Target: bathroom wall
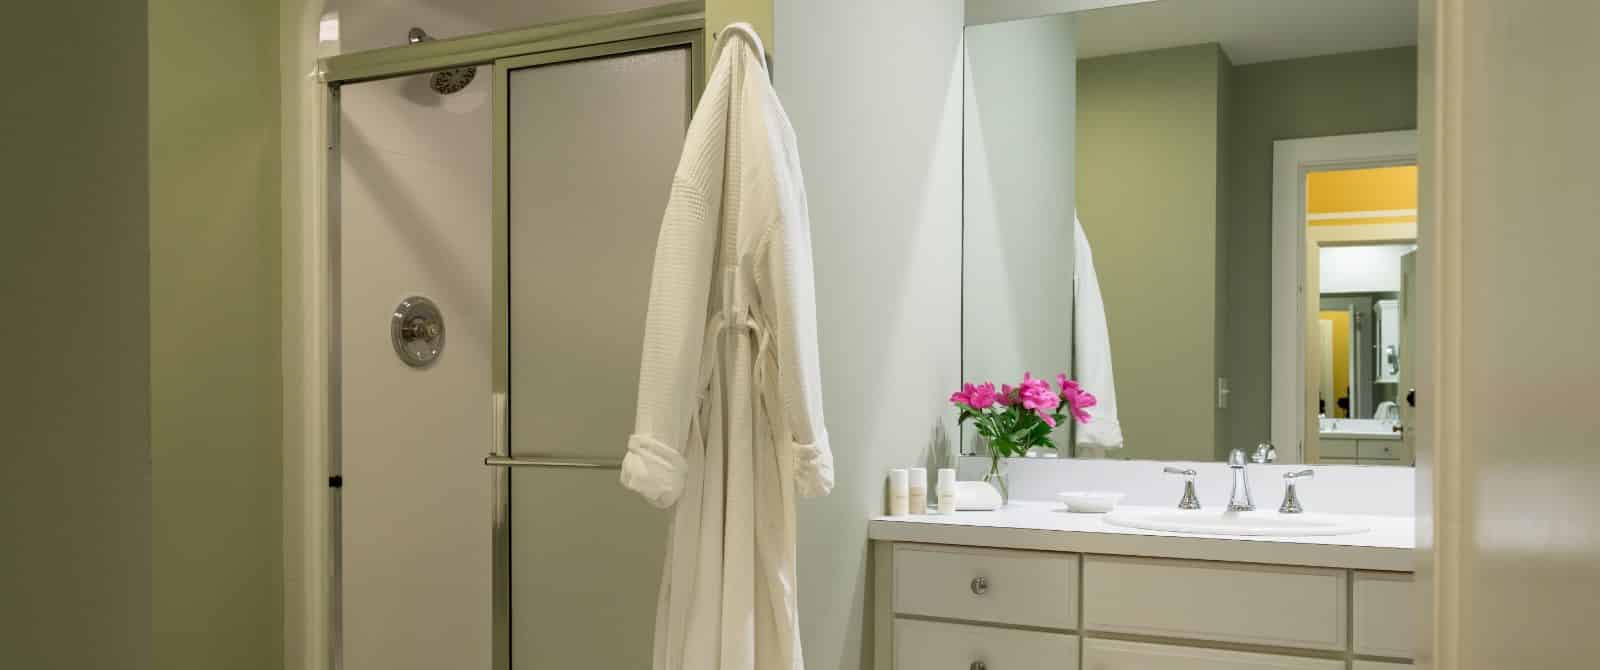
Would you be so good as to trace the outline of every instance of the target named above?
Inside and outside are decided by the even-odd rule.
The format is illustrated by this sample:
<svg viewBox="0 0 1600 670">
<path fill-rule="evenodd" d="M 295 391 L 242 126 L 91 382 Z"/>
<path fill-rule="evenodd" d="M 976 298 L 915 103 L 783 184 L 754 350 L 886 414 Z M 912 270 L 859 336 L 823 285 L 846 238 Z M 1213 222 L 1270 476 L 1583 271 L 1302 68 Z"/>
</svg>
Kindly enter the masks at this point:
<svg viewBox="0 0 1600 670">
<path fill-rule="evenodd" d="M 1153 1 L 1154 0 L 965 0 L 965 19 L 968 26 L 1009 21 L 1025 18 L 1087 10 Z"/>
<path fill-rule="evenodd" d="M 1227 59 L 1216 43 L 1078 60 L 1077 209 L 1092 247 L 1106 307 L 1114 359 L 1120 418 L 1126 439 L 1125 456 L 1144 459 L 1209 460 L 1216 449 L 1215 380 L 1222 368 L 1217 356 L 1218 272 L 1221 124 Z"/>
<path fill-rule="evenodd" d="M 434 92 L 420 75 L 346 85 L 340 92 L 340 386 L 342 473 L 346 484 L 340 492 L 344 667 L 363 669 L 415 664 L 420 667 L 488 667 L 490 643 L 491 536 L 491 473 L 480 460 L 492 447 L 490 430 L 492 69 L 485 65 L 468 87 L 447 97 Z M 440 306 L 447 328 L 446 349 L 433 367 L 410 369 L 397 358 L 390 342 L 389 317 L 397 302 L 410 295 L 426 295 Z"/>
<path fill-rule="evenodd" d="M 0 55 L 17 70 L 8 79 L 0 112 L 5 157 L 0 162 L 0 195 L 6 203 L 4 242 L 0 244 L 0 294 L 11 318 L 0 403 L 5 462 L 0 468 L 0 665 L 10 668 L 68 668 L 88 670 L 150 669 L 151 537 L 149 244 L 150 240 L 146 2 L 8 2 L 7 20 L 12 29 L 0 44 Z"/>
<path fill-rule="evenodd" d="M 1234 68 L 1227 142 L 1230 164 L 1226 178 L 1230 213 L 1226 220 L 1228 251 L 1228 357 L 1232 387 L 1228 433 L 1232 442 L 1244 445 L 1268 438 L 1270 427 L 1271 215 L 1273 144 L 1275 140 L 1417 128 L 1417 48 L 1407 47 L 1246 65 Z"/>
<path fill-rule="evenodd" d="M 277 2 L 270 0 L 222 3 L 188 0 L 150 6 L 150 176 L 151 446 L 153 465 L 153 665 L 162 668 L 282 668 L 283 566 L 280 329 L 280 233 Z"/>
<path fill-rule="evenodd" d="M 798 572 L 802 635 L 808 667 L 848 670 L 870 665 L 869 571 L 866 532 L 867 518 L 882 511 L 885 469 L 929 462 L 933 452 L 953 449 L 953 417 L 944 400 L 958 380 L 960 335 L 962 8 L 961 0 L 858 2 L 851 0 L 779 0 L 775 5 L 777 40 L 781 47 L 775 83 L 797 133 L 810 205 L 826 420 L 835 457 L 836 484 L 831 496 L 798 501 Z"/>
<path fill-rule="evenodd" d="M 1075 68 L 1061 66 L 1075 60 L 1075 19 L 1071 14 L 975 26 L 966 29 L 963 157 L 962 346 L 961 374 L 966 381 L 1016 384 L 1026 371 L 1047 379 L 1072 370 L 1074 246 L 1073 233 Z M 976 434 L 970 428 L 961 432 L 966 453 L 975 453 Z M 1066 429 L 1058 436 L 1065 447 Z"/>
</svg>

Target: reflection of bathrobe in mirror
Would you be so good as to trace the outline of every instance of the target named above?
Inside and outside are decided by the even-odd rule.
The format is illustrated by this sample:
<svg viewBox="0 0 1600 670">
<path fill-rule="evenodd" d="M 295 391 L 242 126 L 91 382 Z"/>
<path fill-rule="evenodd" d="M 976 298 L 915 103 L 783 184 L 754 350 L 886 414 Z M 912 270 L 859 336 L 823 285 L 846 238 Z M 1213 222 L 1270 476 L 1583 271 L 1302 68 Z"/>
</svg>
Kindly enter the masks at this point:
<svg viewBox="0 0 1600 670">
<path fill-rule="evenodd" d="M 825 495 L 832 487 L 832 461 L 822 420 L 809 221 L 793 132 L 753 48 L 743 40 L 725 36 L 715 69 L 693 117 L 659 235 L 646 324 L 635 430 L 623 463 L 621 482 L 660 508 L 675 506 L 658 608 L 654 648 L 655 670 L 798 670 L 803 667 L 796 606 L 795 496 Z"/>
<path fill-rule="evenodd" d="M 1092 420 L 1076 428 L 1076 445 L 1080 448 L 1122 448 L 1123 438 L 1117 413 L 1111 349 L 1105 307 L 1094 266 L 1092 253 L 1084 228 L 1075 215 L 1075 248 L 1074 267 L 1076 278 L 1074 306 L 1074 376 L 1083 389 L 1096 396 L 1097 404 L 1088 410 Z"/>
</svg>

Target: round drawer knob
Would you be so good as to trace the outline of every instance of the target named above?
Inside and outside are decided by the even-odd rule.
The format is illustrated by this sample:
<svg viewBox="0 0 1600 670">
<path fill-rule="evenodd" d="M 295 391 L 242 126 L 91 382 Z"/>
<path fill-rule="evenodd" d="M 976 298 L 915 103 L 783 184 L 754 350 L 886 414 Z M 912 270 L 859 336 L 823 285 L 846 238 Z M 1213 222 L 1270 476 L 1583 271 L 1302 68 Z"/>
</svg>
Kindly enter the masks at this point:
<svg viewBox="0 0 1600 670">
<path fill-rule="evenodd" d="M 973 661 L 968 668 L 971 670 L 987 670 L 985 662 L 979 661 Z"/>
<path fill-rule="evenodd" d="M 988 583 L 985 577 L 980 576 L 972 579 L 970 586 L 972 592 L 976 595 L 984 595 L 987 591 L 988 587 Z M 974 665 L 974 670 L 981 670 L 981 662 Z"/>
</svg>

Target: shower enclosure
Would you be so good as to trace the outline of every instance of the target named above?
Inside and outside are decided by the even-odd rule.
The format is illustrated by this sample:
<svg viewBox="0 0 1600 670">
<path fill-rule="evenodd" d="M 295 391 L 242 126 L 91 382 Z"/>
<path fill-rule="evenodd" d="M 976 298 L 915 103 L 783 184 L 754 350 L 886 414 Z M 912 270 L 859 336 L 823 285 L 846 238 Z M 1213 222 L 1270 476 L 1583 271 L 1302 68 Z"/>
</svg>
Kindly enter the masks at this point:
<svg viewBox="0 0 1600 670">
<path fill-rule="evenodd" d="M 330 120 L 329 216 L 335 265 L 333 504 L 335 594 L 333 668 L 442 668 L 648 667 L 668 518 L 619 486 L 616 470 L 632 428 L 642 333 L 657 231 L 705 64 L 703 17 L 697 7 L 673 6 L 455 40 L 432 40 L 423 26 L 397 38 L 396 48 L 338 56 L 327 61 Z"/>
</svg>

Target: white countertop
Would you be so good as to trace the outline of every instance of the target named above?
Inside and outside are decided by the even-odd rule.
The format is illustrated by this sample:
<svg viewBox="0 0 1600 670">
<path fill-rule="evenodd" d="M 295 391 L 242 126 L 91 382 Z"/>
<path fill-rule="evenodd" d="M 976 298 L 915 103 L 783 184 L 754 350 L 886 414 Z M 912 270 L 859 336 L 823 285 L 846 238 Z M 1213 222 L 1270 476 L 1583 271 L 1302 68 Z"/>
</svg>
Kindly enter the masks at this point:
<svg viewBox="0 0 1600 670">
<path fill-rule="evenodd" d="M 965 511 L 947 515 L 878 516 L 869 523 L 869 538 L 873 540 L 1156 557 L 1405 572 L 1414 571 L 1415 523 L 1411 517 L 1338 515 L 1371 528 L 1365 533 L 1336 536 L 1310 537 L 1250 537 L 1201 535 L 1133 529 L 1106 524 L 1103 514 L 1068 513 L 1058 503 L 1015 500 L 999 511 Z M 1168 509 L 1124 506 L 1118 510 Z"/>
</svg>

